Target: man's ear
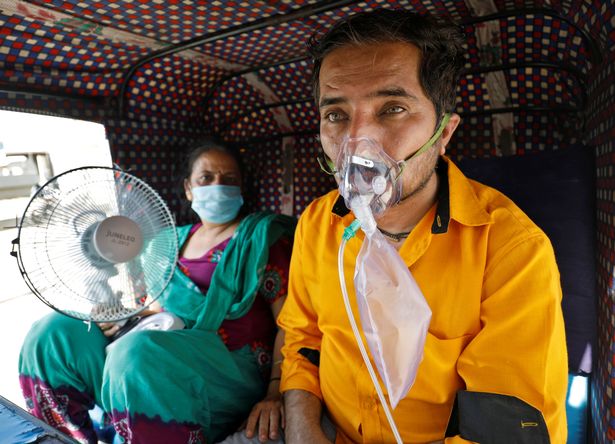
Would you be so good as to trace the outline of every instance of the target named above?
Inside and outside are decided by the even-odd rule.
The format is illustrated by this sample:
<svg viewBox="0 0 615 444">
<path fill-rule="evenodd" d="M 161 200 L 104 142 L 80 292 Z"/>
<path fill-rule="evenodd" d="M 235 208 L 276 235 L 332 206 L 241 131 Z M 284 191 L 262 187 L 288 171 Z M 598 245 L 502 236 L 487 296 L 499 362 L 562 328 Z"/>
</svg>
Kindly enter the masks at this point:
<svg viewBox="0 0 615 444">
<path fill-rule="evenodd" d="M 448 144 L 460 121 L 460 116 L 455 113 L 451 113 L 451 116 L 441 135 L 441 140 L 440 155 L 444 155 Z"/>
<path fill-rule="evenodd" d="M 188 201 L 192 202 L 192 198 L 193 198 L 191 190 L 191 187 L 189 182 L 188 179 L 184 179 L 183 185 L 184 185 L 185 194 Z"/>
</svg>

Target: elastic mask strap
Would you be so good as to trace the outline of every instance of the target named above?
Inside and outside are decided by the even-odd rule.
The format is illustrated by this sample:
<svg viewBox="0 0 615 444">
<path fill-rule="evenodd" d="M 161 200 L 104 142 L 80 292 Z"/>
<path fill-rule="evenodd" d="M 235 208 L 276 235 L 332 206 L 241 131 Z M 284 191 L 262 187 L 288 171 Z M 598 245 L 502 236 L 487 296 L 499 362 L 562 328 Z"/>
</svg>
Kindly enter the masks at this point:
<svg viewBox="0 0 615 444">
<path fill-rule="evenodd" d="M 331 175 L 335 175 L 337 172 L 337 170 L 332 160 L 324 153 L 324 152 L 317 156 L 317 160 L 321 170 L 327 174 Z"/>
<path fill-rule="evenodd" d="M 445 113 L 437 129 L 430 139 L 414 153 L 410 156 L 398 162 L 400 167 L 400 171 L 396 178 L 396 180 L 400 177 L 405 167 L 406 162 L 423 153 L 432 146 L 441 135 L 444 129 L 448 123 L 452 115 L 449 113 Z M 323 152 L 317 158 L 318 163 L 322 171 L 330 175 L 335 175 L 337 172 L 335 165 L 331 159 Z"/>
<path fill-rule="evenodd" d="M 423 153 L 433 145 L 441 135 L 444 129 L 448 123 L 452 115 L 450 113 L 446 113 L 443 117 L 441 122 L 437 129 L 430 139 L 414 153 L 408 157 L 399 162 L 400 168 L 400 172 L 396 179 L 401 175 L 405 167 L 406 162 L 418 156 Z"/>
</svg>

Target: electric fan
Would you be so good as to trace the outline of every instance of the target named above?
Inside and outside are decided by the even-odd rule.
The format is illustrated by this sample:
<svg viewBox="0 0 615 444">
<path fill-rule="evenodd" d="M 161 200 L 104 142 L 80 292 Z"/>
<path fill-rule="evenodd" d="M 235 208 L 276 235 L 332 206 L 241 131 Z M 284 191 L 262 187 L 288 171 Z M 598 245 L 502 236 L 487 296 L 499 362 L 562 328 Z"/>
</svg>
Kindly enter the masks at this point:
<svg viewBox="0 0 615 444">
<path fill-rule="evenodd" d="M 13 254 L 17 259 L 21 274 L 34 294 L 53 309 L 74 318 L 96 322 L 110 322 L 125 319 L 135 315 L 160 296 L 173 274 L 178 254 L 178 242 L 175 227 L 171 214 L 161 197 L 148 185 L 137 177 L 115 168 L 97 167 L 83 167 L 68 171 L 52 178 L 35 193 L 28 204 L 19 225 L 18 238 L 13 241 Z"/>
</svg>

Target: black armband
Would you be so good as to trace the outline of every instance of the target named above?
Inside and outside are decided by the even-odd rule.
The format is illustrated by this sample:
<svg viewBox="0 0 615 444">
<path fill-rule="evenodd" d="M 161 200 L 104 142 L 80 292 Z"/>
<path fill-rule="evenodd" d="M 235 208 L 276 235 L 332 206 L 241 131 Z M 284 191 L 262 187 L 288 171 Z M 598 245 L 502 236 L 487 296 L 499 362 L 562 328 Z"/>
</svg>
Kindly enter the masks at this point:
<svg viewBox="0 0 615 444">
<path fill-rule="evenodd" d="M 318 350 L 306 348 L 307 347 L 304 347 L 299 350 L 299 354 L 300 354 L 305 357 L 308 361 L 317 367 L 319 367 L 320 357 L 320 353 Z"/>
<path fill-rule="evenodd" d="M 550 444 L 548 432 L 542 413 L 537 409 L 516 397 L 491 393 L 460 391 L 457 394 L 445 436 L 450 437 L 459 435 L 464 439 L 482 444 Z"/>
</svg>

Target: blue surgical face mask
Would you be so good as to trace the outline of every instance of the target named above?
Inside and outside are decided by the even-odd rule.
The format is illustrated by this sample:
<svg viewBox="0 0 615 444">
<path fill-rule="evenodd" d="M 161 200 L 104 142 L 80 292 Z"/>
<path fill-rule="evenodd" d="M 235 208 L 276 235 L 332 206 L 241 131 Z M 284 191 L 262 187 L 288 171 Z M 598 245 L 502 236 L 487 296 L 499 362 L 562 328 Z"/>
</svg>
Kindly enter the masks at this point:
<svg viewBox="0 0 615 444">
<path fill-rule="evenodd" d="M 243 199 L 241 195 L 241 190 L 239 186 L 225 185 L 210 185 L 191 188 L 193 198 L 191 207 L 198 215 L 203 220 L 214 223 L 226 223 L 231 221 L 236 218 L 240 208 L 243 204 Z"/>
</svg>

